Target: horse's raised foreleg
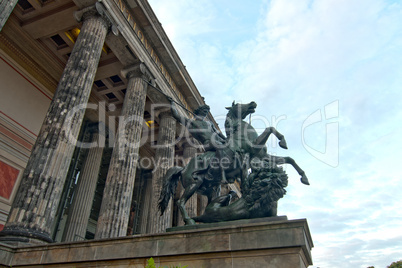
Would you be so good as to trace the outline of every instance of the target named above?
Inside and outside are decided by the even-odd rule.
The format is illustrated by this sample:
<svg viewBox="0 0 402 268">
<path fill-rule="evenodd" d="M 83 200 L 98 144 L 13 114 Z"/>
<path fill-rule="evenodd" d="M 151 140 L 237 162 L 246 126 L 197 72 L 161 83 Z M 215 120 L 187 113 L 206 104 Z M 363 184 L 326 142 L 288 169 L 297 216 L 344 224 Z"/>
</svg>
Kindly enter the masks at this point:
<svg viewBox="0 0 402 268">
<path fill-rule="evenodd" d="M 276 164 L 280 165 L 284 164 L 288 164 L 292 165 L 301 177 L 301 179 L 300 179 L 303 184 L 310 185 L 307 177 L 305 174 L 305 173 L 298 165 L 293 158 L 289 157 L 281 157 L 269 155 L 269 159 Z"/>
<path fill-rule="evenodd" d="M 279 132 L 273 127 L 270 127 L 272 132 L 272 134 L 273 134 L 278 138 L 279 142 L 279 146 L 284 149 L 288 149 L 286 141 L 284 135 L 283 135 Z"/>
<path fill-rule="evenodd" d="M 279 141 L 279 145 L 281 148 L 288 149 L 287 146 L 286 140 L 285 140 L 284 136 L 273 127 L 269 127 L 264 130 L 264 131 L 254 142 L 253 144 L 257 146 L 261 146 L 265 145 L 270 135 L 273 134 L 277 137 Z"/>
<path fill-rule="evenodd" d="M 198 179 L 193 181 L 195 182 L 190 184 L 185 188 L 184 192 L 181 197 L 177 200 L 177 204 L 181 213 L 183 219 L 185 223 L 185 225 L 194 225 L 195 221 L 189 217 L 189 216 L 185 208 L 185 205 L 188 200 L 197 190 L 201 185 L 203 181 L 202 179 Z"/>
</svg>

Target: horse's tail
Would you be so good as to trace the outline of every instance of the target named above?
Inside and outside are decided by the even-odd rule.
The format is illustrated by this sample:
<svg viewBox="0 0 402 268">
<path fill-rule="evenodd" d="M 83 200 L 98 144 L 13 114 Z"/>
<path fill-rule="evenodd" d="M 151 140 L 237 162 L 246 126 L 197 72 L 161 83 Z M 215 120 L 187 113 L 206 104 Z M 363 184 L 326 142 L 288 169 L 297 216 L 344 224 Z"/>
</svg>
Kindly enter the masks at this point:
<svg viewBox="0 0 402 268">
<path fill-rule="evenodd" d="M 176 166 L 169 169 L 163 178 L 163 184 L 159 200 L 158 206 L 162 216 L 164 212 L 169 203 L 170 199 L 175 193 L 179 179 L 181 175 L 181 171 L 183 170 L 183 167 Z"/>
</svg>

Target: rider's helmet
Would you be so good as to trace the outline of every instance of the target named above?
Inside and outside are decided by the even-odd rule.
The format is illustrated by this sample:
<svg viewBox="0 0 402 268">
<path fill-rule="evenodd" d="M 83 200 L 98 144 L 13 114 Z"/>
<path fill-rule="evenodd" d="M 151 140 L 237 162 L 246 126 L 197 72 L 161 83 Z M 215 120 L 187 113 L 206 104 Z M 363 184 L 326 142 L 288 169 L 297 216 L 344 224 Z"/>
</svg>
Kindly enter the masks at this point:
<svg viewBox="0 0 402 268">
<path fill-rule="evenodd" d="M 199 115 L 205 115 L 203 116 L 207 115 L 210 110 L 210 107 L 209 106 L 205 104 L 206 105 L 203 105 L 194 110 L 194 114 Z"/>
</svg>

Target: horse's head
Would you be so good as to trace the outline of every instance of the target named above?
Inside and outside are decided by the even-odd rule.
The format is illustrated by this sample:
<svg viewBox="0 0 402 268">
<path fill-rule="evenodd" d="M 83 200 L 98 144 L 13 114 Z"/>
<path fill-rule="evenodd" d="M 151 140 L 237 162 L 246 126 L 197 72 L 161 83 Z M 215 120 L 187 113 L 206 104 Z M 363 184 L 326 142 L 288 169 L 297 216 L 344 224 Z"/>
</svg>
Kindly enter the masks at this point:
<svg viewBox="0 0 402 268">
<path fill-rule="evenodd" d="M 236 104 L 234 100 L 231 107 L 226 107 L 227 110 L 229 110 L 228 115 L 232 119 L 244 119 L 246 116 L 255 112 L 255 108 L 257 107 L 257 104 L 253 101 L 247 104 L 242 104 L 238 103 Z"/>
</svg>

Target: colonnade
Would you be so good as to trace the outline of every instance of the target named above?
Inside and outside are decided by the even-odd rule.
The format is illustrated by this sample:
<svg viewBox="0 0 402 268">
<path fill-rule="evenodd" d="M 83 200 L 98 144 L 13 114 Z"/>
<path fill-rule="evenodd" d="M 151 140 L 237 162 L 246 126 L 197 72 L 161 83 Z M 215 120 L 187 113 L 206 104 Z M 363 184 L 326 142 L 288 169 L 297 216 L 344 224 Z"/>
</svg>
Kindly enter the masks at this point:
<svg viewBox="0 0 402 268">
<path fill-rule="evenodd" d="M 111 29 L 112 23 L 105 14 L 99 14 L 95 7 L 88 7 L 78 12 L 76 17 L 82 21 L 82 28 L 61 77 L 21 180 L 20 186 L 13 202 L 6 225 L 0 235 L 0 241 L 12 243 L 26 243 L 31 244 L 52 242 L 52 227 L 55 223 L 56 215 L 73 153 L 84 117 L 85 109 L 76 110 L 73 114 L 68 113 L 78 107 L 85 107 L 88 102 L 106 36 Z M 117 133 L 105 186 L 95 238 L 108 238 L 126 236 L 138 161 L 148 83 L 153 83 L 154 77 L 143 62 L 132 66 L 127 66 L 121 73 L 129 80 L 120 118 L 124 123 Z M 142 230 L 151 233 L 163 232 L 166 228 L 171 226 L 171 209 L 161 217 L 157 210 L 157 203 L 161 187 L 161 180 L 167 169 L 173 165 L 175 150 L 174 142 L 176 138 L 176 122 L 169 112 L 160 113 L 159 129 L 155 161 L 164 165 L 156 164 L 151 183 L 146 190 L 148 198 L 144 207 L 150 211 Z M 103 149 L 99 147 L 90 148 L 81 172 L 77 191 L 70 211 L 65 236 L 66 241 L 73 241 L 83 239 L 90 213 L 102 157 Z M 4 9 L 0 16 L 0 22 L 3 17 L 8 17 L 11 11 Z M 0 6 L 7 2 L 12 9 L 16 1 L 6 1 L 2 0 Z M 185 155 L 195 154 L 192 149 L 185 149 Z M 98 140 L 101 134 L 95 133 L 92 141 Z"/>
</svg>

